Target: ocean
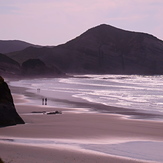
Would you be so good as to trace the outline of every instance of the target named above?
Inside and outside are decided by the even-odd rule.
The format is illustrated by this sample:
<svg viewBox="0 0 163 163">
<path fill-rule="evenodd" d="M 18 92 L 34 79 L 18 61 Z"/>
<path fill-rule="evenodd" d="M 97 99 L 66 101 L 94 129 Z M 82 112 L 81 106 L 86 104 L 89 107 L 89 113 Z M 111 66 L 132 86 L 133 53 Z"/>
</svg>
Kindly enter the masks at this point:
<svg viewBox="0 0 163 163">
<path fill-rule="evenodd" d="M 150 113 L 155 113 L 163 115 L 163 76 L 150 76 L 128 75 L 74 75 L 74 77 L 66 78 L 47 78 L 23 80 L 14 81 L 10 81 L 9 85 L 13 86 L 24 87 L 28 88 L 26 92 L 33 93 L 40 96 L 48 98 L 48 104 L 57 107 L 73 107 L 73 101 L 79 102 L 80 101 L 86 101 L 88 102 L 102 104 L 106 106 L 112 106 L 138 110 Z M 39 105 L 41 103 L 41 99 L 36 99 Z"/>
</svg>

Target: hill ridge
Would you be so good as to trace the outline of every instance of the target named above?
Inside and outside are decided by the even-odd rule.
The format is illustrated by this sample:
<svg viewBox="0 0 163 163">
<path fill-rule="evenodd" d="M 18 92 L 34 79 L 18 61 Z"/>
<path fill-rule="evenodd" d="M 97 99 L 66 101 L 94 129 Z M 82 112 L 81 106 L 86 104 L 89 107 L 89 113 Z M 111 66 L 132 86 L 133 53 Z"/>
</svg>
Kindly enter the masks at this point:
<svg viewBox="0 0 163 163">
<path fill-rule="evenodd" d="M 64 72 L 69 73 L 79 73 L 86 74 L 84 73 L 105 74 L 153 74 L 163 74 L 163 41 L 152 35 L 146 33 L 129 31 L 118 28 L 104 24 L 100 25 L 92 28 L 83 33 L 79 36 L 71 40 L 66 43 L 52 48 L 48 47 L 43 49 L 39 48 L 35 48 L 27 49 L 30 51 L 24 50 L 20 51 L 13 54 L 8 54 L 11 58 L 21 63 L 29 59 L 39 59 L 43 61 L 46 65 L 52 66 L 56 66 Z"/>
</svg>

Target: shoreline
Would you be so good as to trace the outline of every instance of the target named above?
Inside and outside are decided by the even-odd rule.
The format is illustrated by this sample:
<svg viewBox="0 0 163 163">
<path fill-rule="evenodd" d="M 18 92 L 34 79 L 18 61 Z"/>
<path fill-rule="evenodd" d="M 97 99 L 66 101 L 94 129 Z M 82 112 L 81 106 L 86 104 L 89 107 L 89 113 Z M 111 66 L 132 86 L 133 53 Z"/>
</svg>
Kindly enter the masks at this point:
<svg viewBox="0 0 163 163">
<path fill-rule="evenodd" d="M 66 151 L 76 152 L 81 154 L 82 153 L 85 155 L 92 155 L 100 157 L 105 157 L 109 159 L 111 158 L 116 161 L 117 157 L 120 162 L 126 161 L 135 162 L 162 162 L 163 158 L 162 156 L 163 142 L 146 141 L 140 140 L 135 141 L 137 140 L 132 141 L 122 140 L 118 142 L 111 143 L 107 144 L 97 144 L 89 144 L 89 142 L 81 142 L 79 139 L 78 142 L 74 142 L 69 140 L 55 139 L 40 139 L 33 138 L 35 139 L 29 138 L 6 138 L 4 139 L 0 138 L 0 142 L 2 146 L 15 146 L 19 148 L 31 148 L 32 151 L 34 147 L 35 148 L 39 148 L 41 150 L 50 150 L 54 152 L 53 150 L 61 151 L 62 150 L 62 155 Z M 153 156 L 155 149 L 159 149 L 156 156 Z M 142 152 L 143 151 L 138 148 L 144 148 L 144 151 Z M 133 152 L 137 154 L 134 157 Z M 126 145 L 128 149 L 129 148 L 130 149 L 126 150 Z M 147 153 L 149 154 L 147 159 Z M 145 152 L 143 152 L 147 151 L 149 152 Z"/>
<path fill-rule="evenodd" d="M 25 88 L 15 89 L 14 100 L 16 109 L 20 116 L 25 120 L 26 124 L 6 127 L 4 128 L 0 128 L 0 139 L 8 139 L 4 141 L 0 140 L 0 157 L 5 161 L 9 163 L 12 159 L 14 163 L 28 163 L 26 162 L 35 163 L 37 162 L 42 163 L 46 162 L 49 163 L 61 163 L 65 162 L 78 163 L 86 162 L 89 163 L 100 162 L 104 163 L 131 162 L 148 162 L 152 161 L 159 162 L 158 160 L 146 160 L 150 153 L 145 153 L 145 148 L 142 153 L 146 156 L 142 159 L 127 155 L 128 150 L 123 143 L 131 142 L 130 147 L 135 142 L 139 147 L 140 145 L 139 141 L 144 143 L 146 142 L 155 144 L 159 141 L 162 146 L 163 138 L 163 123 L 158 121 L 154 121 L 138 119 L 132 119 L 120 114 L 106 113 L 96 112 L 89 112 L 81 109 L 85 106 L 78 102 L 79 109 L 75 112 L 75 108 L 57 108 L 52 106 L 38 105 L 34 103 L 30 104 L 28 103 L 30 99 L 27 99 L 19 93 Z M 105 153 L 105 148 L 112 149 L 108 144 L 113 145 L 124 145 L 122 148 L 127 156 L 125 157 L 120 152 L 118 156 L 111 152 Z M 19 139 L 17 138 L 27 140 L 31 139 L 36 141 L 36 147 L 28 142 L 24 145 L 18 143 L 14 144 L 10 143 L 11 139 Z M 30 114 L 28 114 L 34 111 L 54 111 L 57 110 L 64 112 L 60 115 Z M 37 145 L 41 142 L 37 142 L 38 139 L 50 141 L 51 140 L 56 141 L 53 148 L 49 147 L 51 142 L 47 142 L 47 148 L 40 147 Z M 95 104 L 91 104 L 92 109 L 100 106 Z M 118 146 L 116 153 L 120 150 L 121 146 Z M 73 145 L 81 147 L 73 149 Z M 162 156 L 160 156 L 160 163 L 163 159 Z M 64 146 L 69 143 L 69 147 Z M 110 109 L 115 109 L 114 107 L 110 107 Z M 159 144 L 156 148 L 160 148 Z M 136 154 L 133 150 L 133 155 Z M 156 155 L 154 152 L 153 157 Z M 100 147 L 102 151 L 99 151 Z"/>
<path fill-rule="evenodd" d="M 124 108 L 120 107 L 110 106 L 102 104 L 90 102 L 85 100 L 72 97 L 69 99 L 66 95 L 66 99 L 62 99 L 54 97 L 55 98 L 48 98 L 48 101 L 50 101 L 50 106 L 53 106 L 54 102 L 59 104 L 59 107 L 64 108 L 70 108 L 70 107 L 75 109 L 82 108 L 87 110 L 90 112 L 94 112 L 108 114 L 114 114 L 119 115 L 125 118 L 130 119 L 150 121 L 156 122 L 154 121 L 163 122 L 163 117 L 162 113 L 161 115 L 156 113 L 148 112 L 150 111 L 132 109 Z M 10 86 L 11 90 L 12 88 L 13 93 L 20 95 L 21 92 L 27 100 L 29 98 L 28 102 L 32 101 L 32 104 L 39 105 L 41 105 L 41 101 L 44 97 L 43 95 L 32 92 L 30 91 L 28 92 L 26 91 L 31 89 L 23 87 Z M 62 102 L 65 105 L 63 106 L 62 107 Z M 30 98 L 32 97 L 33 99 Z M 60 105 L 61 102 L 61 107 Z M 55 105 L 54 107 L 56 107 Z M 46 98 L 46 95 L 45 96 Z"/>
</svg>

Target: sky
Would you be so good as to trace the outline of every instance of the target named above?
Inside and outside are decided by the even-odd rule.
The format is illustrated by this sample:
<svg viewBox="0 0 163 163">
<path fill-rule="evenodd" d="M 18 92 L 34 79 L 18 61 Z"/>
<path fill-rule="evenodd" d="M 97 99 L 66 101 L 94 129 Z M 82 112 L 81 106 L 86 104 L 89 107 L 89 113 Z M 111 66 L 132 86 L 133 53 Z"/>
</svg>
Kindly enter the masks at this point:
<svg viewBox="0 0 163 163">
<path fill-rule="evenodd" d="M 0 40 L 20 40 L 39 45 L 56 45 L 63 44 L 70 40 L 71 40 L 80 35 L 89 29 L 93 27 L 97 26 L 101 24 L 107 24 L 119 28 L 131 31 L 142 32 L 151 34 L 162 40 L 163 40 L 163 0 L 0 0 Z"/>
</svg>

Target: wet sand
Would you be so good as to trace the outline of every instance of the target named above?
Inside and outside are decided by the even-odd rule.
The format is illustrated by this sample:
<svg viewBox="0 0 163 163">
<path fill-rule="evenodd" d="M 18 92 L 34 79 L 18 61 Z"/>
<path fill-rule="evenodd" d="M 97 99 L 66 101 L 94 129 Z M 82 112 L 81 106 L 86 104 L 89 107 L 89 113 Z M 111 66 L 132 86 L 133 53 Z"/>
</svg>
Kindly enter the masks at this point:
<svg viewBox="0 0 163 163">
<path fill-rule="evenodd" d="M 0 156 L 5 162 L 24 163 L 30 162 L 31 163 L 65 163 L 93 163 L 98 162 L 104 163 L 125 162 L 143 162 L 142 160 L 138 160 L 134 158 L 126 156 L 127 158 L 108 154 L 97 150 L 87 149 L 82 146 L 76 146 L 76 144 L 113 144 L 132 141 L 158 141 L 163 142 L 163 122 L 131 119 L 127 119 L 127 116 L 123 116 L 115 114 L 107 114 L 95 112 L 89 113 L 85 109 L 63 108 L 55 108 L 50 106 L 40 105 L 28 105 L 26 100 L 23 96 L 16 94 L 14 97 L 15 104 L 17 111 L 27 124 L 0 128 Z M 34 143 L 12 142 L 16 139 L 31 140 L 33 139 L 40 140 L 56 140 L 56 143 L 52 144 L 50 142 L 46 144 L 40 143 Z M 62 114 L 56 114 L 48 115 L 42 112 L 56 111 L 57 110 L 62 112 Z M 68 146 L 62 142 L 69 142 Z M 94 105 L 96 109 L 98 107 Z"/>
</svg>

